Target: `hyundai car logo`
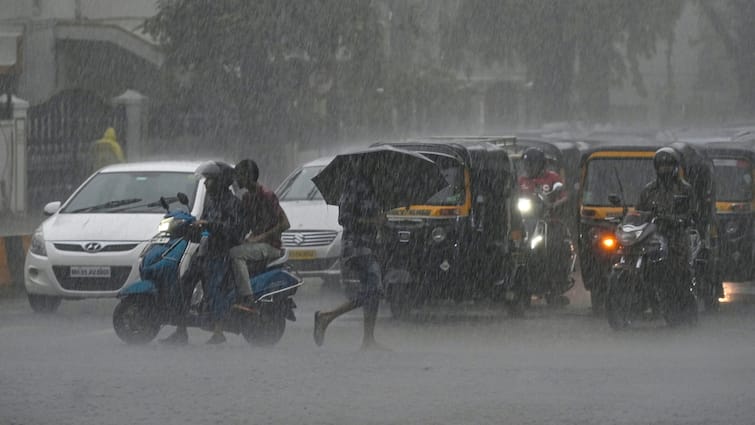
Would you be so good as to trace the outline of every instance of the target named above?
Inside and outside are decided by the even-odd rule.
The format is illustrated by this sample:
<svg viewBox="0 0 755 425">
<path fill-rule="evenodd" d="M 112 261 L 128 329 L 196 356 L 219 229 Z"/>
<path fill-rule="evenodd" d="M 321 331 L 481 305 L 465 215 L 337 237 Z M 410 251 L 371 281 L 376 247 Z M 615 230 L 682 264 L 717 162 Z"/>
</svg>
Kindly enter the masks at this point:
<svg viewBox="0 0 755 425">
<path fill-rule="evenodd" d="M 303 234 L 301 233 L 297 233 L 293 235 L 294 243 L 297 245 L 301 245 L 304 241 L 305 239 Z"/>
<path fill-rule="evenodd" d="M 102 244 L 101 244 L 97 242 L 90 242 L 83 245 L 83 249 L 87 252 L 91 253 L 95 253 L 101 251 L 103 248 Z"/>
</svg>

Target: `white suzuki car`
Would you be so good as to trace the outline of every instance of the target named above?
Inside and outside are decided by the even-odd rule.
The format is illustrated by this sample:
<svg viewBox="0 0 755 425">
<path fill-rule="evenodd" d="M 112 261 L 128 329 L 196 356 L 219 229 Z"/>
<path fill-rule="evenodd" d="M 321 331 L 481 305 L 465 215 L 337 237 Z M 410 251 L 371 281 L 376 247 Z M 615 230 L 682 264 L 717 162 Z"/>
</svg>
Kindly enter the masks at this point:
<svg viewBox="0 0 755 425">
<path fill-rule="evenodd" d="M 120 288 L 138 279 L 137 259 L 151 237 L 156 233 L 157 227 L 165 212 L 158 202 L 161 196 L 176 203 L 176 194 L 181 191 L 189 197 L 191 213 L 199 217 L 204 201 L 204 186 L 200 184 L 193 172 L 202 162 L 165 161 L 119 164 L 106 167 L 93 174 L 64 202 L 51 202 L 44 207 L 45 214 L 50 216 L 34 232 L 24 265 L 25 285 L 31 307 L 36 312 L 55 312 L 62 299 L 79 299 L 115 297 Z"/>
<path fill-rule="evenodd" d="M 276 190 L 281 205 L 289 219 L 292 228 L 282 234 L 282 241 L 289 254 L 289 264 L 303 277 L 314 277 L 323 279 L 323 285 L 334 288 L 340 288 L 340 271 L 341 237 L 342 229 L 338 222 L 338 206 L 327 205 L 311 179 L 330 163 L 332 156 L 315 160 L 305 164 L 291 173 Z"/>
</svg>

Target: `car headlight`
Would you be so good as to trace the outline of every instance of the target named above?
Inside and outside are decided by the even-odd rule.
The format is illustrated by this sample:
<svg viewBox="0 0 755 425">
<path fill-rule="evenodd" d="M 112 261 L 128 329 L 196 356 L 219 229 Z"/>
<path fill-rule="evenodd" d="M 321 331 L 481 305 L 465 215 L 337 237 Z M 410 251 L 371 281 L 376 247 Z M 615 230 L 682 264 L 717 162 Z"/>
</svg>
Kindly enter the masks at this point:
<svg viewBox="0 0 755 425">
<path fill-rule="evenodd" d="M 43 233 L 41 228 L 38 228 L 32 236 L 30 246 L 30 252 L 36 255 L 43 256 L 47 256 L 44 237 Z"/>
<path fill-rule="evenodd" d="M 446 230 L 442 227 L 435 227 L 431 233 L 432 240 L 436 243 L 440 243 L 444 241 L 446 239 L 447 235 Z"/>
<path fill-rule="evenodd" d="M 522 213 L 528 213 L 532 211 L 533 205 L 532 200 L 528 198 L 519 198 L 517 205 L 518 210 Z"/>
</svg>

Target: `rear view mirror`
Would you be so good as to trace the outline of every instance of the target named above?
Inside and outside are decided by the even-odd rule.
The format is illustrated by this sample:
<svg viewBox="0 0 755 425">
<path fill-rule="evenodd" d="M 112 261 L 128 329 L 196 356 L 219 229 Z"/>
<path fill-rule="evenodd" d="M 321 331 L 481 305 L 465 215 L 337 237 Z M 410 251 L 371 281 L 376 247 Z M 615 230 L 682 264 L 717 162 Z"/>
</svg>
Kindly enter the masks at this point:
<svg viewBox="0 0 755 425">
<path fill-rule="evenodd" d="M 609 202 L 614 206 L 621 206 L 622 202 L 621 198 L 618 195 L 614 194 L 610 194 L 608 197 Z"/>
<path fill-rule="evenodd" d="M 50 216 L 54 214 L 59 210 L 61 206 L 61 202 L 59 201 L 55 201 L 47 204 L 43 207 L 43 211 L 45 215 Z"/>
</svg>

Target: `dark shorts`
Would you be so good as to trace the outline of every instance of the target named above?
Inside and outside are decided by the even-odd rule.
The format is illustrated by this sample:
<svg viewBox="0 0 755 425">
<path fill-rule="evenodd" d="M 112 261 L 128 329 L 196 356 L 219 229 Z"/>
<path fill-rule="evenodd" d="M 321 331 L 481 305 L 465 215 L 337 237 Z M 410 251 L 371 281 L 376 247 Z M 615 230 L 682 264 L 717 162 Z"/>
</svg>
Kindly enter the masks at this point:
<svg viewBox="0 0 755 425">
<path fill-rule="evenodd" d="M 382 295 L 382 276 L 380 266 L 375 257 L 371 255 L 343 258 L 342 269 L 343 278 L 346 283 L 349 295 L 352 301 L 363 303 L 369 300 L 379 299 Z"/>
</svg>

